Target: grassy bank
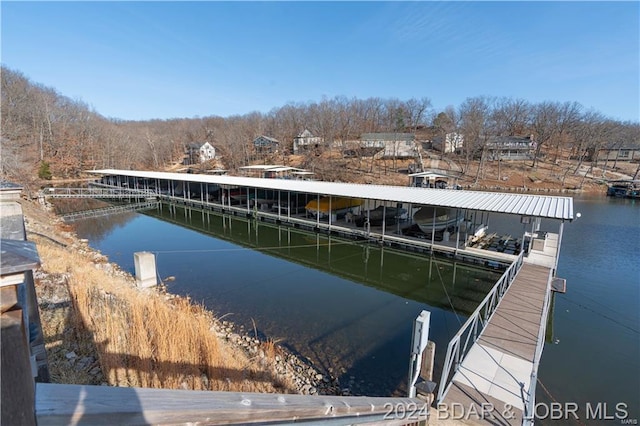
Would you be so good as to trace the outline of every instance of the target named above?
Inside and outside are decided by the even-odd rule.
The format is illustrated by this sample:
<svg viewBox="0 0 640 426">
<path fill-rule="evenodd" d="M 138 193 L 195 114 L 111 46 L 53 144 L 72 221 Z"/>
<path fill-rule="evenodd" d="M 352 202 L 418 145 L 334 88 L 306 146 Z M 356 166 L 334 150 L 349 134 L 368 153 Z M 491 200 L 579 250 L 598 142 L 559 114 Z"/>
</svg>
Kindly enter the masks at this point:
<svg viewBox="0 0 640 426">
<path fill-rule="evenodd" d="M 38 232 L 39 220 L 28 216 L 29 239 L 35 242 L 43 265 L 36 275 L 36 284 L 53 381 L 65 383 L 104 383 L 115 386 L 136 386 L 153 388 L 269 392 L 298 392 L 290 375 L 278 373 L 276 366 L 279 350 L 272 342 L 253 342 L 248 349 L 228 341 L 220 331 L 220 324 L 210 312 L 184 298 L 167 295 L 157 290 L 142 290 L 135 287 L 132 277 L 121 271 L 103 257 L 76 240 L 66 246 L 52 241 L 58 239 L 56 233 L 65 230 L 59 225 L 44 224 L 45 231 Z M 66 231 L 67 243 L 70 233 Z"/>
</svg>

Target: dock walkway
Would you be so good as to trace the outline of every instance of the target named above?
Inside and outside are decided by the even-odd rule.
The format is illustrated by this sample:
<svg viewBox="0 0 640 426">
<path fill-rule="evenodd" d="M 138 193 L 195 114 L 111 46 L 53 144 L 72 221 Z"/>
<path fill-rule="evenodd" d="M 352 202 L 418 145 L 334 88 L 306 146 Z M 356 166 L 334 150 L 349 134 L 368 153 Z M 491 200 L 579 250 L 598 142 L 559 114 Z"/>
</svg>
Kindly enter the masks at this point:
<svg viewBox="0 0 640 426">
<path fill-rule="evenodd" d="M 471 405 L 475 405 L 478 413 L 486 412 L 488 407 L 494 407 L 489 416 L 469 416 L 468 423 L 503 425 L 522 424 L 524 405 L 530 386 L 530 379 L 533 368 L 543 315 L 546 296 L 551 278 L 551 268 L 525 263 L 498 306 L 486 327 L 463 361 L 453 378 L 451 386 L 445 396 L 443 403 L 447 406 L 458 405 L 458 411 L 463 410 L 468 412 Z"/>
</svg>

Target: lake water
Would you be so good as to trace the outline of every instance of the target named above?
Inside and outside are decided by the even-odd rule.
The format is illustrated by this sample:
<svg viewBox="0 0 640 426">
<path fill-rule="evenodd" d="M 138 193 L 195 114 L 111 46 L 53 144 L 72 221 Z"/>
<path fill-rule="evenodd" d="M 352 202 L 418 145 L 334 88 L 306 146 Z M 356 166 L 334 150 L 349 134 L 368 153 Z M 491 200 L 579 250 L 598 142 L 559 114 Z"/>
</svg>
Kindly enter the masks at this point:
<svg viewBox="0 0 640 426">
<path fill-rule="evenodd" d="M 156 252 L 159 277 L 175 276 L 168 284 L 169 291 L 188 296 L 253 333 L 271 338 L 340 378 L 342 387 L 349 387 L 357 394 L 382 395 L 405 392 L 412 321 L 424 309 L 431 311 L 431 339 L 437 343 L 436 370 L 440 369 L 447 342 L 499 277 L 500 271 L 480 269 L 423 254 L 416 255 L 243 219 L 165 207 L 145 214 L 126 214 L 77 222 L 78 235 L 133 274 L 133 253 L 139 251 Z M 583 411 L 586 403 L 607 402 L 610 408 L 621 402 L 626 403 L 631 418 L 638 418 L 640 363 L 640 205 L 632 201 L 598 197 L 575 198 L 574 210 L 583 216 L 565 227 L 557 276 L 567 279 L 567 294 L 555 296 L 553 334 L 542 355 L 538 401 L 576 402 Z M 505 228 L 516 235 L 523 230 L 516 219 L 492 216 L 490 228 Z"/>
<path fill-rule="evenodd" d="M 565 227 L 557 275 L 567 279 L 567 293 L 555 295 L 553 331 L 553 338 L 558 343 L 545 345 L 539 373 L 543 386 L 538 386 L 537 397 L 542 401 L 575 402 L 584 414 L 586 404 L 607 403 L 609 414 L 615 413 L 615 404 L 627 403 L 631 420 L 640 418 L 640 203 L 630 200 L 599 197 L 574 198 L 574 210 L 581 213 L 581 217 Z M 619 420 L 611 421 L 620 424 Z"/>
</svg>

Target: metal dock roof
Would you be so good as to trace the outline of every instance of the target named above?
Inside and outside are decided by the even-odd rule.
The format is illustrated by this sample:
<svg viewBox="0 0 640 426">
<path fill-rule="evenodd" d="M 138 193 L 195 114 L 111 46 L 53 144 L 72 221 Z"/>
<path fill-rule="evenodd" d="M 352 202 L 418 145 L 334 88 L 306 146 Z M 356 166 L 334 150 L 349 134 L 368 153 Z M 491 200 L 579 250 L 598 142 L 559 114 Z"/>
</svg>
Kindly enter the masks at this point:
<svg viewBox="0 0 640 426">
<path fill-rule="evenodd" d="M 437 206 L 547 218 L 570 221 L 574 219 L 573 198 L 562 196 L 522 194 L 424 188 L 332 182 L 242 177 L 223 175 L 221 176 L 145 171 L 106 169 L 88 171 L 93 174 L 126 176 L 151 179 L 158 179 L 271 189 L 325 195 L 362 198 L 375 200 Z"/>
</svg>

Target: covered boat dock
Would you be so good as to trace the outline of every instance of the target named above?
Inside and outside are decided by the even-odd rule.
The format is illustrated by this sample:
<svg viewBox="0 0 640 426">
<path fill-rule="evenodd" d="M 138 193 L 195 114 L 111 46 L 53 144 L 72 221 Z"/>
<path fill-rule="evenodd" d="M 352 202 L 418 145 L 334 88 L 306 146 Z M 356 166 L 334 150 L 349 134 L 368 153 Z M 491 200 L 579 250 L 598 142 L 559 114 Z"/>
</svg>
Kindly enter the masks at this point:
<svg viewBox="0 0 640 426">
<path fill-rule="evenodd" d="M 458 257 L 512 263 L 521 250 L 543 252 L 548 239 L 553 239 L 555 256 L 545 259 L 545 265 L 555 270 L 561 243 L 564 222 L 574 220 L 573 201 L 571 197 L 395 186 L 219 175 L 190 174 L 144 171 L 106 169 L 90 171 L 101 176 L 93 185 L 111 187 L 123 187 L 154 196 L 164 201 L 215 210 L 236 215 L 246 215 L 262 220 L 348 237 L 371 240 L 409 250 L 437 252 Z M 519 216 L 524 228 L 520 247 L 493 250 L 472 244 L 485 233 L 491 213 L 498 213 Z M 432 232 L 413 234 L 405 231 L 411 226 L 414 213 L 426 205 L 448 209 L 460 226 L 437 230 L 434 216 Z M 362 206 L 353 209 L 352 214 L 335 214 L 310 216 L 304 208 L 312 199 L 319 203 L 323 199 L 330 204 L 344 198 L 363 199 Z M 404 217 L 393 217 L 383 214 L 381 225 L 373 226 L 365 218 L 376 209 L 386 211 L 387 207 L 392 211 L 406 211 Z M 558 224 L 558 229 L 540 233 L 540 219 L 550 219 Z M 356 226 L 353 215 L 365 217 L 364 226 Z M 430 224 L 427 220 L 420 228 L 429 230 Z"/>
<path fill-rule="evenodd" d="M 489 264 L 509 265 L 500 279 L 449 343 L 435 401 L 447 407 L 472 404 L 482 410 L 489 402 L 492 407 L 512 407 L 514 416 L 507 418 L 477 418 L 475 424 L 532 424 L 538 366 L 541 358 L 554 278 L 558 263 L 564 223 L 574 219 L 572 197 L 486 192 L 429 188 L 369 185 L 347 183 L 117 170 L 92 170 L 101 177 L 95 185 L 101 187 L 124 187 L 164 201 L 236 215 L 353 238 L 360 238 L 415 251 L 439 252 L 456 258 Z M 345 198 L 364 200 L 362 210 L 354 213 L 365 215 L 382 206 L 382 225 L 358 227 L 347 215 L 329 214 L 322 218 L 318 215 L 312 218 L 296 208 L 312 200 L 328 199 L 329 207 L 333 200 Z M 523 228 L 522 244 L 518 247 L 506 238 L 482 245 L 490 214 L 504 214 L 519 217 Z M 399 233 L 401 226 L 410 226 L 414 211 L 427 206 L 433 209 L 432 231 L 428 238 Z M 453 228 L 445 227 L 436 243 L 436 209 L 449 209 L 460 222 Z M 393 224 L 386 224 L 386 208 L 408 211 L 407 219 L 393 218 Z M 419 350 L 412 352 L 412 364 L 419 371 L 424 348 L 421 343 Z M 419 378 L 411 369 L 410 398 L 420 389 Z M 558 225 L 558 233 L 540 230 L 542 220 L 550 220 Z M 428 229 L 428 220 L 421 224 Z"/>
<path fill-rule="evenodd" d="M 380 243 L 418 251 L 434 251 L 458 257 L 483 258 L 512 263 L 518 253 L 512 249 L 487 250 L 471 244 L 484 235 L 492 212 L 519 216 L 524 229 L 519 250 L 534 251 L 544 245 L 545 238 L 556 233 L 556 253 L 560 251 L 564 222 L 573 220 L 573 198 L 560 196 L 486 192 L 476 191 L 314 181 L 291 179 L 276 179 L 221 175 L 188 174 L 146 171 L 105 169 L 90 172 L 101 176 L 94 185 L 110 187 L 123 187 L 143 192 L 164 201 L 216 210 L 231 214 L 244 214 L 263 220 L 360 239 L 374 240 Z M 448 209 L 459 220 L 460 226 L 437 230 L 434 221 L 432 232 L 415 234 L 406 231 L 411 227 L 414 213 L 424 206 L 434 206 Z M 361 207 L 350 214 L 309 217 L 304 207 L 311 199 L 319 203 L 322 198 L 331 205 L 332 200 L 351 198 L 365 200 Z M 356 226 L 353 215 L 365 216 L 375 209 L 384 211 L 387 207 L 406 211 L 404 217 L 392 218 L 375 227 L 366 221 L 364 226 Z M 540 219 L 550 219 L 559 224 L 556 231 L 539 233 Z M 550 266 L 554 271 L 557 265 L 557 255 Z M 430 229 L 428 223 L 421 223 L 421 230 Z"/>
</svg>

